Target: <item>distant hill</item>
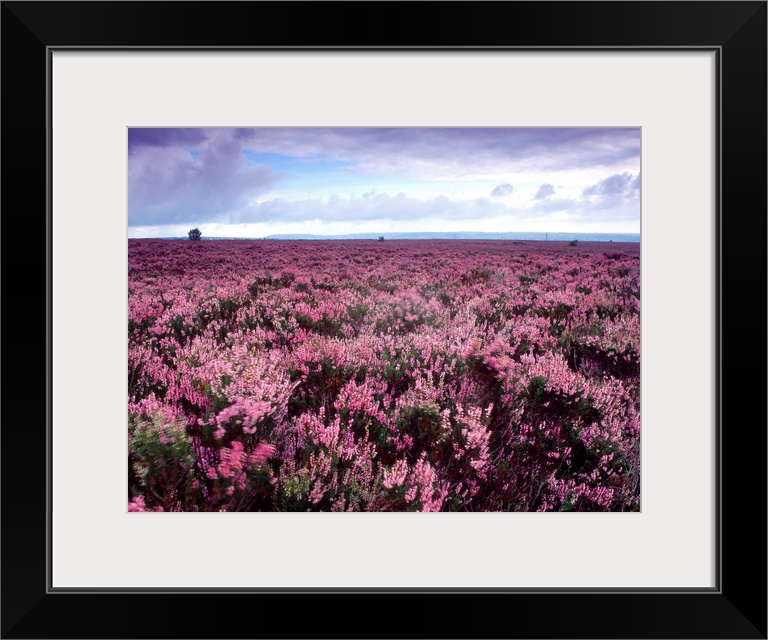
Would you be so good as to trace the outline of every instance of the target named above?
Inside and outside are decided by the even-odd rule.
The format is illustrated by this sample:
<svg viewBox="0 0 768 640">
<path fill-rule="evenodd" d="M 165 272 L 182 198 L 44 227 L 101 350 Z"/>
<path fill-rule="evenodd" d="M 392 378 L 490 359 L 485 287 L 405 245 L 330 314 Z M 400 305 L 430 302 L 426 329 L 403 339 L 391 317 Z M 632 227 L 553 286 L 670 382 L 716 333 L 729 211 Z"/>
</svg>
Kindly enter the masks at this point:
<svg viewBox="0 0 768 640">
<path fill-rule="evenodd" d="M 267 240 L 356 240 L 367 239 L 376 240 L 383 235 L 384 239 L 401 240 L 448 239 L 531 240 L 569 241 L 574 240 L 584 241 L 619 242 L 640 242 L 640 234 L 575 233 L 506 232 L 502 233 L 484 232 L 416 232 L 412 233 L 398 233 L 382 234 L 378 233 L 362 234 L 333 235 L 283 234 L 267 236 Z"/>
<path fill-rule="evenodd" d="M 341 235 L 283 234 L 271 235 L 264 238 L 226 237 L 211 237 L 203 236 L 201 241 L 222 240 L 315 240 L 377 240 L 382 236 L 387 240 L 426 240 L 431 239 L 460 240 L 464 239 L 483 240 L 503 240 L 570 241 L 625 242 L 640 243 L 640 234 L 580 233 L 509 232 L 498 233 L 488 232 L 413 232 L 411 233 L 364 233 Z M 164 240 L 180 240 L 189 241 L 188 236 L 156 238 Z"/>
</svg>

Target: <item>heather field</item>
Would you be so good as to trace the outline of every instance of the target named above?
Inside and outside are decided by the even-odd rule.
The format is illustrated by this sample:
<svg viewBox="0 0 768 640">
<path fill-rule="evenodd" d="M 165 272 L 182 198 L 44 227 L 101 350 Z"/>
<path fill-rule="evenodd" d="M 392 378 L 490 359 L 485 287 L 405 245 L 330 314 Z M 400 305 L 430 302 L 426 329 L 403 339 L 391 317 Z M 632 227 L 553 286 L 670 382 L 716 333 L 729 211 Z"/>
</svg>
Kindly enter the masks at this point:
<svg viewBox="0 0 768 640">
<path fill-rule="evenodd" d="M 501 241 L 190 241 L 128 240 L 128 510 L 137 511 L 638 511 L 640 507 L 640 244 Z"/>
</svg>

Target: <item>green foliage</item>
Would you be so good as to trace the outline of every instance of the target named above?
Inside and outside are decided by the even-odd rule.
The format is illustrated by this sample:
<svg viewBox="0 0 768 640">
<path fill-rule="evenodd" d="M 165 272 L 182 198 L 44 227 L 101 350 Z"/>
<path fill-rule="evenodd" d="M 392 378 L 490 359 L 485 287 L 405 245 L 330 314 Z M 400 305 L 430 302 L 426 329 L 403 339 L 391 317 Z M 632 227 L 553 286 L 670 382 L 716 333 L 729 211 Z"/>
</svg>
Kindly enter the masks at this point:
<svg viewBox="0 0 768 640">
<path fill-rule="evenodd" d="M 258 297 L 262 293 L 272 287 L 273 283 L 273 279 L 271 275 L 267 274 L 266 275 L 257 277 L 248 287 L 249 294 L 254 298 Z"/>
<path fill-rule="evenodd" d="M 494 273 L 490 268 L 482 267 L 475 267 L 461 276 L 461 282 L 469 284 L 474 283 L 485 283 L 489 282 Z"/>
<path fill-rule="evenodd" d="M 316 361 L 307 363 L 309 371 L 304 376 L 300 370 L 289 369 L 290 378 L 292 382 L 300 381 L 289 400 L 288 407 L 289 416 L 297 416 L 311 408 L 324 407 L 329 416 L 333 410 L 333 405 L 340 391 L 357 373 L 356 367 L 339 364 L 327 357 L 323 357 Z"/>
<path fill-rule="evenodd" d="M 314 320 L 307 315 L 297 311 L 295 317 L 298 326 L 312 333 L 323 336 L 332 337 L 343 337 L 340 322 L 324 315 L 318 320 Z"/>
<path fill-rule="evenodd" d="M 403 407 L 400 412 L 398 422 L 399 432 L 411 436 L 415 444 L 410 453 L 414 457 L 418 457 L 422 451 L 431 451 L 444 440 L 449 434 L 443 432 L 441 416 L 436 405 L 425 404 L 420 406 Z"/>
<path fill-rule="evenodd" d="M 275 498 L 277 510 L 287 512 L 307 512 L 312 506 L 308 499 L 308 495 L 311 488 L 311 480 L 309 474 L 305 468 L 297 471 L 294 475 L 285 475 L 280 478 L 280 483 L 281 491 L 276 493 Z"/>
<path fill-rule="evenodd" d="M 173 419 L 158 411 L 148 419 L 133 417 L 129 420 L 129 462 L 131 466 L 132 476 L 139 486 L 129 487 L 135 493 L 144 495 L 148 506 L 162 506 L 164 511 L 174 510 L 185 501 L 192 476 L 192 461 L 189 440 L 186 433 L 183 419 Z"/>
</svg>

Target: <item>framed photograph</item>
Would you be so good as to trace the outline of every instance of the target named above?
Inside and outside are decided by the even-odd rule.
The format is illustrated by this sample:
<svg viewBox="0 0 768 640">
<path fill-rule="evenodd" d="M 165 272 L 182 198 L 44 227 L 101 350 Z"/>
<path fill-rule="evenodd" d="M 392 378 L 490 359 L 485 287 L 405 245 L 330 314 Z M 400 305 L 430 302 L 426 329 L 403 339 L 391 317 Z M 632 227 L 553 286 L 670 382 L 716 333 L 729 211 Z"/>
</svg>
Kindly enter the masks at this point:
<svg viewBox="0 0 768 640">
<path fill-rule="evenodd" d="M 2 510 L 3 637 L 535 637 L 766 638 L 766 463 L 765 390 L 766 192 L 766 2 L 750 2 L 276 3 L 2 3 L 5 347 Z M 379 606 L 423 611 L 416 629 Z M 243 606 L 256 617 L 223 614 Z"/>
</svg>

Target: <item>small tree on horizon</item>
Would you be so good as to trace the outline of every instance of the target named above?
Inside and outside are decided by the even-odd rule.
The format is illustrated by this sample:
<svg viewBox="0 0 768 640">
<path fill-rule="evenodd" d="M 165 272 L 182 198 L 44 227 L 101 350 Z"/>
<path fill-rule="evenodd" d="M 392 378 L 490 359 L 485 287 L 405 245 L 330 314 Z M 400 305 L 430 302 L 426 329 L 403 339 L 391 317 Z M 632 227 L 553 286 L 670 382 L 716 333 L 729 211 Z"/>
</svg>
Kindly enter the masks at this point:
<svg viewBox="0 0 768 640">
<path fill-rule="evenodd" d="M 379 242 L 383 242 L 385 240 L 384 236 L 380 236 L 378 239 Z"/>
<path fill-rule="evenodd" d="M 201 240 L 202 236 L 201 231 L 197 228 L 193 228 L 195 229 L 192 229 L 188 232 L 189 240 L 193 241 L 197 241 Z"/>
</svg>

